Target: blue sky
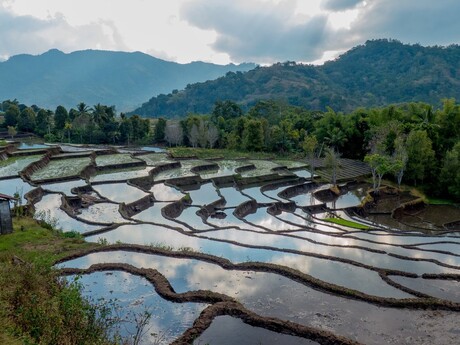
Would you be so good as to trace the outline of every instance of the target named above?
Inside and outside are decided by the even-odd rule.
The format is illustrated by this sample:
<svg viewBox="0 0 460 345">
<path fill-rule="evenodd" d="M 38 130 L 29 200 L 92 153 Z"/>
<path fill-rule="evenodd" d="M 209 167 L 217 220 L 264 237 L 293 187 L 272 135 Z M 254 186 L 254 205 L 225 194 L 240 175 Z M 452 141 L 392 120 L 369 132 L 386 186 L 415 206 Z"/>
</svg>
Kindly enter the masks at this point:
<svg viewBox="0 0 460 345">
<path fill-rule="evenodd" d="M 356 45 L 364 43 L 367 39 L 380 38 L 398 39 L 405 43 L 419 43 L 423 45 L 446 45 L 460 43 L 460 22 L 457 17 L 460 12 L 460 1 L 455 0 L 236 0 L 59 0 L 0 0 L 0 60 L 19 53 L 40 54 L 52 48 L 57 48 L 66 52 L 85 49 L 96 49 L 130 51 L 141 51 L 163 59 L 184 63 L 199 60 L 217 63 L 255 62 L 263 65 L 286 60 L 310 63 L 317 63 L 332 58 Z"/>
</svg>

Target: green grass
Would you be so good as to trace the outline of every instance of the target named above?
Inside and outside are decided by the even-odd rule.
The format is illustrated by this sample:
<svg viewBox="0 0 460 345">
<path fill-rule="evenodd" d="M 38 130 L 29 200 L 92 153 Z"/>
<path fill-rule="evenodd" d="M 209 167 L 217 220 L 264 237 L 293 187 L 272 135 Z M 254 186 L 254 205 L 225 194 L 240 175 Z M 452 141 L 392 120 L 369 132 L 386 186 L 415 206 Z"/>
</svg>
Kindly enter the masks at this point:
<svg viewBox="0 0 460 345">
<path fill-rule="evenodd" d="M 340 218 L 325 218 L 324 221 L 325 221 L 340 225 L 345 226 L 356 229 L 363 230 L 368 230 L 371 228 L 367 226 L 362 224 Z"/>
<path fill-rule="evenodd" d="M 75 251 L 97 245 L 85 242 L 80 236 L 73 233 L 63 233 L 42 225 L 30 217 L 23 217 L 13 219 L 13 233 L 0 236 L 0 325 L 0 344 L 14 345 L 25 344 L 74 344 L 81 343 L 106 345 L 114 343 L 106 335 L 105 330 L 111 325 L 108 318 L 91 318 L 92 312 L 103 311 L 100 306 L 91 304 L 81 297 L 81 288 L 74 284 L 64 284 L 52 267 L 55 261 Z"/>
<path fill-rule="evenodd" d="M 438 198 L 433 198 L 429 197 L 427 198 L 428 204 L 433 205 L 456 205 L 456 204 L 453 200 Z"/>
<path fill-rule="evenodd" d="M 72 251 L 87 248 L 94 245 L 89 243 L 78 237 L 73 237 L 66 234 L 48 229 L 39 224 L 36 220 L 29 217 L 23 217 L 21 218 L 14 218 L 13 225 L 14 230 L 12 234 L 2 235 L 0 238 L 0 262 L 4 262 L 9 260 L 15 255 L 26 261 L 31 263 L 50 266 L 57 260 L 67 255 Z"/>
</svg>

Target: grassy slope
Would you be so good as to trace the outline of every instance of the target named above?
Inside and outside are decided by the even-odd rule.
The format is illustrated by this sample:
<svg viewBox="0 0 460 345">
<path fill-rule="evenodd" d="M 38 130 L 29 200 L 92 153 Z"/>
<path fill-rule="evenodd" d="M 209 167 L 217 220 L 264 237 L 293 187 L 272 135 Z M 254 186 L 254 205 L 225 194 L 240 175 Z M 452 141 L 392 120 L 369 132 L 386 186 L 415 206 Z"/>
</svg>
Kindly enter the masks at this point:
<svg viewBox="0 0 460 345">
<path fill-rule="evenodd" d="M 0 284 L 2 288 L 0 290 L 0 322 L 3 326 L 0 329 L 0 344 L 14 345 L 19 344 L 24 344 L 27 336 L 21 335 L 13 330 L 18 328 L 8 314 L 9 306 L 9 299 L 12 294 L 20 289 L 21 276 L 23 273 L 23 266 L 11 264 L 14 256 L 18 257 L 30 265 L 32 270 L 39 274 L 50 271 L 53 263 L 58 259 L 68 254 L 72 251 L 96 245 L 85 242 L 81 239 L 77 238 L 67 238 L 61 233 L 44 228 L 33 219 L 26 217 L 18 219 L 14 218 L 14 233 L 0 236 Z"/>
</svg>

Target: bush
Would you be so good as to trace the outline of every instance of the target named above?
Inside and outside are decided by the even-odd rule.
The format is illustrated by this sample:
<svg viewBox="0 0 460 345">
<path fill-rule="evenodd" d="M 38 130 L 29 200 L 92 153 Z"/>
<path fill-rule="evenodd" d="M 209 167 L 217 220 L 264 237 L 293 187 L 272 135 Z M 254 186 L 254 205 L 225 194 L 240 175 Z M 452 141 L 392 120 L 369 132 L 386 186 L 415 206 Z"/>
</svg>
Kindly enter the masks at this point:
<svg viewBox="0 0 460 345">
<path fill-rule="evenodd" d="M 92 303 L 81 296 L 81 286 L 77 280 L 70 282 L 58 277 L 53 270 L 40 269 L 28 264 L 21 265 L 10 265 L 2 274 L 2 278 L 6 277 L 10 280 L 14 280 L 14 288 L 6 292 L 2 297 L 9 313 L 8 317 L 14 321 L 14 332 L 16 336 L 20 336 L 30 339 L 23 343 L 56 344 L 116 344 L 115 339 L 111 339 L 110 330 L 117 320 L 110 317 L 112 307 L 106 302 Z"/>
</svg>

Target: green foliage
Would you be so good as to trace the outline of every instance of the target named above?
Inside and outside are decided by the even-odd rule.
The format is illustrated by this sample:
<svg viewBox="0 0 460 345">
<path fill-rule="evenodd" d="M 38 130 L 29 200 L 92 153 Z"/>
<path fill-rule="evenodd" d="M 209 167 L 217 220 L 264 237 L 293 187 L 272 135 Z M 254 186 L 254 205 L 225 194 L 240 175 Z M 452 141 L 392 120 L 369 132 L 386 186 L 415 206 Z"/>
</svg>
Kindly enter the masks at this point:
<svg viewBox="0 0 460 345">
<path fill-rule="evenodd" d="M 19 131 L 30 132 L 34 131 L 36 123 L 36 118 L 34 110 L 31 108 L 27 107 L 21 112 L 18 118 L 18 129 Z"/>
<path fill-rule="evenodd" d="M 159 118 L 156 123 L 155 125 L 154 134 L 154 138 L 155 142 L 160 142 L 164 141 L 165 137 L 165 130 L 167 123 L 165 119 L 163 118 Z"/>
<path fill-rule="evenodd" d="M 440 182 L 444 189 L 451 195 L 460 200 L 460 141 L 452 148 L 452 150 L 448 151 L 444 159 L 443 164 L 440 175 Z"/>
<path fill-rule="evenodd" d="M 415 182 L 419 181 L 423 182 L 425 178 L 430 172 L 433 167 L 433 165 L 435 154 L 432 148 L 432 143 L 425 130 L 413 130 L 408 135 L 406 143 L 408 159 L 407 166 L 407 177 L 411 179 Z"/>
<path fill-rule="evenodd" d="M 20 113 L 19 107 L 15 104 L 8 104 L 8 107 L 5 112 L 5 118 L 4 125 L 7 127 L 14 127 L 17 125 Z"/>
<path fill-rule="evenodd" d="M 63 232 L 62 236 L 65 238 L 69 238 L 82 239 L 84 238 L 81 234 L 75 231 L 66 231 L 68 232 Z"/>
<path fill-rule="evenodd" d="M 324 222 L 325 221 L 352 228 L 362 230 L 369 230 L 370 228 L 371 227 L 362 224 L 341 218 L 324 218 Z"/>
<path fill-rule="evenodd" d="M 16 127 L 12 126 L 8 126 L 7 129 L 8 127 L 8 136 L 9 134 L 11 138 L 15 138 L 14 137 L 17 133 Z"/>
<path fill-rule="evenodd" d="M 327 111 L 310 111 L 298 106 L 291 106 L 282 100 L 265 100 L 256 102 L 245 111 L 232 101 L 221 101 L 216 103 L 212 113 L 208 115 L 191 114 L 180 120 L 168 120 L 164 118 L 150 121 L 136 115 L 129 117 L 122 113 L 117 117 L 113 106 L 106 106 L 99 103 L 90 109 L 85 103 L 79 103 L 61 129 L 50 121 L 54 117 L 52 112 L 8 101 L 3 102 L 4 106 L 23 109 L 23 114 L 35 111 L 40 120 L 35 127 L 36 134 L 44 133 L 46 141 L 61 141 L 66 139 L 72 142 L 85 143 L 135 144 L 150 143 L 156 135 L 157 140 L 163 136 L 169 146 L 218 147 L 226 153 L 242 151 L 241 157 L 250 152 L 267 152 L 266 156 L 281 155 L 291 155 L 304 158 L 307 151 L 311 162 L 315 157 L 324 157 L 328 146 L 343 158 L 363 159 L 367 155 L 379 154 L 385 161 L 366 159 L 373 167 L 375 187 L 379 186 L 383 176 L 393 174 L 400 186 L 403 178 L 413 183 L 424 184 L 423 188 L 430 194 L 449 193 L 452 198 L 455 190 L 447 188 L 448 171 L 453 171 L 446 162 L 446 156 L 460 140 L 460 105 L 453 99 L 444 99 L 441 108 L 425 103 L 413 102 L 376 108 L 360 108 L 350 113 L 338 112 L 327 106 Z M 150 136 L 151 123 L 156 122 L 155 129 Z M 276 68 L 294 68 L 294 66 L 280 66 Z M 443 178 L 438 179 L 444 165 Z M 230 76 L 237 79 L 243 76 Z"/>
<path fill-rule="evenodd" d="M 250 120 L 246 122 L 245 127 L 243 133 L 243 146 L 246 150 L 251 151 L 262 151 L 264 147 L 264 136 L 263 129 L 261 121 L 257 120 Z"/>
<path fill-rule="evenodd" d="M 52 112 L 44 109 L 40 109 L 37 114 L 36 118 L 36 122 L 35 131 L 39 136 L 45 136 L 45 135 L 50 133 L 52 128 Z"/>
<path fill-rule="evenodd" d="M 69 119 L 68 113 L 65 107 L 61 106 L 58 106 L 55 111 L 54 116 L 54 123 L 55 127 L 57 130 L 61 130 L 64 129 L 65 124 Z"/>
<path fill-rule="evenodd" d="M 225 120 L 235 119 L 243 115 L 243 112 L 240 106 L 234 102 L 229 100 L 224 101 L 217 101 L 214 105 L 211 115 L 211 121 L 215 124 L 217 124 L 220 117 Z"/>
<path fill-rule="evenodd" d="M 27 335 L 33 342 L 43 344 L 109 344 L 113 342 L 110 338 L 109 331 L 116 320 L 110 317 L 111 308 L 104 303 L 93 303 L 81 297 L 81 287 L 77 282 L 67 283 L 55 275 L 53 271 L 37 269 L 29 265 L 10 267 L 7 273 L 10 279 L 15 279 L 14 289 L 6 297 L 6 302 L 17 333 Z"/>
<path fill-rule="evenodd" d="M 340 168 L 339 157 L 340 159 L 340 154 L 332 148 L 327 148 L 326 152 L 325 161 L 326 166 L 330 173 L 331 178 L 330 183 L 335 187 L 337 183 L 337 179 L 338 171 Z"/>
<path fill-rule="evenodd" d="M 382 178 L 386 174 L 401 169 L 401 162 L 393 162 L 389 156 L 376 153 L 365 156 L 364 160 L 370 167 L 372 172 L 373 180 L 373 188 L 376 192 L 380 187 Z"/>
</svg>

